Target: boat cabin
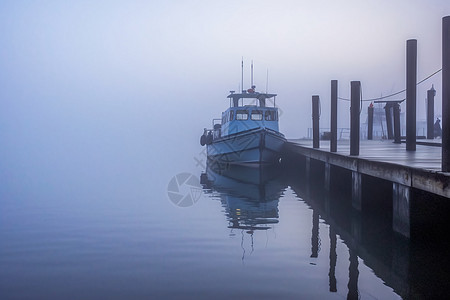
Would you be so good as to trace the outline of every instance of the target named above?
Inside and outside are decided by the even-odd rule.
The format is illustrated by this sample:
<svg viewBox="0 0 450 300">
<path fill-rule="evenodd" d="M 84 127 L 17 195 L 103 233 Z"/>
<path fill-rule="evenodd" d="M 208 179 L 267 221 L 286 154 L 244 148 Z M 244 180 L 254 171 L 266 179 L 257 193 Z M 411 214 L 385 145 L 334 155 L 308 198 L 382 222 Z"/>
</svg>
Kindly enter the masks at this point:
<svg viewBox="0 0 450 300">
<path fill-rule="evenodd" d="M 217 138 L 220 130 L 220 136 L 225 136 L 258 128 L 267 128 L 279 132 L 278 123 L 278 110 L 275 106 L 275 100 L 276 94 L 271 94 L 255 92 L 253 88 L 238 94 L 231 91 L 227 98 L 230 98 L 230 106 L 222 115 L 220 126 L 214 125 L 214 131 L 215 138 Z M 273 107 L 266 106 L 266 100 L 272 98 L 273 98 Z"/>
</svg>

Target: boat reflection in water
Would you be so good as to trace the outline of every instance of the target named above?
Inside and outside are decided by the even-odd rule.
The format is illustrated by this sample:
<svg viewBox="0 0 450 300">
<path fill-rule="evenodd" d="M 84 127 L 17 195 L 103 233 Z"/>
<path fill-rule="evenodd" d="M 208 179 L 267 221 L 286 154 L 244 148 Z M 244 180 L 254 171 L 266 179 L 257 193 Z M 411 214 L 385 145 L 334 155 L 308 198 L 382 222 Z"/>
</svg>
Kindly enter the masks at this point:
<svg viewBox="0 0 450 300">
<path fill-rule="evenodd" d="M 346 205 L 347 196 L 341 199 L 339 195 L 325 195 L 321 185 L 308 182 L 296 173 L 291 174 L 289 170 L 276 168 L 239 166 L 208 163 L 206 171 L 201 176 L 204 192 L 212 194 L 212 198 L 220 199 L 231 231 L 230 236 L 236 235 L 232 232 L 237 229 L 241 234 L 242 261 L 246 260 L 247 244 L 253 254 L 254 245 L 260 245 L 258 238 L 261 231 L 278 230 L 276 244 L 253 255 L 251 264 L 258 259 L 258 266 L 263 270 L 270 268 L 270 275 L 283 282 L 283 286 L 293 294 L 298 294 L 304 299 L 326 299 L 332 297 L 352 299 L 364 299 L 369 297 L 381 299 L 415 298 L 414 295 L 427 295 L 411 284 L 410 250 L 406 242 L 395 239 L 376 223 L 358 215 Z M 300 285 L 288 283 L 293 277 L 300 282 L 310 282 L 310 285 Z M 281 209 L 283 220 L 278 224 L 280 218 L 279 209 Z M 296 274 L 292 277 L 284 277 L 285 274 Z"/>
<path fill-rule="evenodd" d="M 246 250 L 244 246 L 244 236 L 250 237 L 251 253 L 254 249 L 254 235 L 255 231 L 274 229 L 273 225 L 279 223 L 279 200 L 288 189 L 289 181 L 279 167 L 253 167 L 238 165 L 226 165 L 214 163 L 208 163 L 206 171 L 201 176 L 201 180 L 205 193 L 211 193 L 215 196 L 219 197 L 225 212 L 232 234 L 234 229 L 240 230 L 242 234 L 242 262 L 246 257 Z M 330 226 L 330 246 L 328 278 L 329 284 L 320 291 L 311 290 L 311 295 L 318 295 L 327 296 L 331 293 L 338 293 L 338 282 L 336 273 L 337 259 L 337 235 Z M 340 294 L 347 293 L 348 300 L 359 298 L 358 283 L 358 257 L 355 252 L 350 250 L 348 270 L 348 278 L 340 281 L 348 286 Z M 318 211 L 313 211 L 312 219 L 311 244 L 310 252 L 299 261 L 308 261 L 314 265 L 325 258 L 319 258 L 321 240 L 319 231 L 320 219 Z M 308 272 L 314 272 L 314 269 L 299 275 L 310 280 Z M 284 253 L 288 253 L 289 249 L 284 249 Z M 294 258 L 292 264 L 297 264 Z M 322 274 L 326 276 L 327 272 Z"/>
<path fill-rule="evenodd" d="M 271 225 L 278 223 L 278 204 L 280 196 L 287 186 L 280 179 L 279 167 L 266 167 L 260 166 L 256 167 L 239 165 L 228 165 L 215 162 L 208 162 L 206 172 L 201 175 L 201 182 L 206 190 L 215 191 L 219 193 L 222 205 L 225 209 L 225 213 L 229 223 L 229 228 L 246 230 L 247 233 L 252 234 L 256 230 L 266 230 L 272 228 Z"/>
</svg>

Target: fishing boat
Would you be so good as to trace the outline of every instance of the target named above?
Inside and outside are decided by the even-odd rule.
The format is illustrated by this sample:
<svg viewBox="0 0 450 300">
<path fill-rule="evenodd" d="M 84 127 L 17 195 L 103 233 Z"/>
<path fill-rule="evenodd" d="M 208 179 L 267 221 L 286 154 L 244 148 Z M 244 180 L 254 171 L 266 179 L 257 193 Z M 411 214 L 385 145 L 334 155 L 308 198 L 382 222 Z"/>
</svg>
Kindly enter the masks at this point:
<svg viewBox="0 0 450 300">
<path fill-rule="evenodd" d="M 230 103 L 230 107 L 222 114 L 222 119 L 213 119 L 212 125 L 212 129 L 205 128 L 200 140 L 201 145 L 207 147 L 207 155 L 208 159 L 219 163 L 253 165 L 259 165 L 276 164 L 281 161 L 281 152 L 286 140 L 283 134 L 279 132 L 278 115 L 278 109 L 275 104 L 276 94 L 256 92 L 254 84 L 250 89 L 237 93 L 231 91 L 227 97 Z M 268 106 L 269 102 L 274 105 Z"/>
</svg>

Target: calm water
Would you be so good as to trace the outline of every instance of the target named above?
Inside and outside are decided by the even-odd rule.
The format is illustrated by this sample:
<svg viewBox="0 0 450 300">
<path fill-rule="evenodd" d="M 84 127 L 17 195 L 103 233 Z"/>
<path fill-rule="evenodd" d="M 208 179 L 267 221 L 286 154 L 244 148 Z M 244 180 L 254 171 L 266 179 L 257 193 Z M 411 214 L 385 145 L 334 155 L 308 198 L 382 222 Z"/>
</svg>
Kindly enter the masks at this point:
<svg viewBox="0 0 450 300">
<path fill-rule="evenodd" d="M 348 214 L 327 219 L 320 201 L 312 202 L 300 179 L 278 172 L 259 173 L 252 170 L 239 170 L 232 179 L 227 172 L 206 170 L 202 154 L 194 151 L 176 157 L 160 153 L 159 159 L 128 155 L 116 160 L 120 155 L 105 151 L 104 156 L 92 151 L 82 155 L 87 161 L 79 160 L 72 154 L 70 162 L 60 158 L 54 160 L 50 154 L 42 155 L 48 160 L 22 159 L 23 163 L 34 161 L 32 167 L 17 166 L 14 172 L 9 164 L 10 177 L 2 183 L 0 219 L 0 299 L 229 299 L 233 297 L 251 299 L 340 299 L 344 298 L 379 299 L 393 299 L 414 295 L 421 296 L 426 288 L 420 287 L 421 278 L 411 277 L 411 251 L 402 244 L 395 246 L 391 237 L 382 236 L 385 246 L 377 240 L 355 238 Z M 180 166 L 179 161 L 188 159 L 189 163 Z"/>
</svg>

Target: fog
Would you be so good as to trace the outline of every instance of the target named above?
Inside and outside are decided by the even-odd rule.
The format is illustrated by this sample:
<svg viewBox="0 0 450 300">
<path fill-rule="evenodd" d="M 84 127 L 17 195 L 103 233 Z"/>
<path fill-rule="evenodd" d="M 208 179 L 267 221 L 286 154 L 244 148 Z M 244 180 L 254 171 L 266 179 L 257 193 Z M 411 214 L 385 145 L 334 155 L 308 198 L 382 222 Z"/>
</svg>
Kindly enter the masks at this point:
<svg viewBox="0 0 450 300">
<path fill-rule="evenodd" d="M 321 127 L 329 127 L 329 106 L 330 80 L 339 79 L 339 97 L 349 97 L 350 80 L 362 81 L 363 98 L 371 98 L 405 89 L 405 57 L 406 39 L 418 38 L 418 81 L 441 68 L 441 17 L 450 14 L 448 0 L 418 1 L 369 1 L 204 1 L 26 1 L 1 1 L 0 6 L 0 156 L 0 176 L 3 194 L 24 192 L 22 188 L 44 189 L 47 181 L 56 182 L 62 193 L 70 192 L 64 176 L 96 180 L 101 179 L 113 186 L 131 174 L 145 174 L 146 178 L 167 182 L 167 178 L 160 178 L 157 173 L 165 168 L 172 172 L 194 165 L 193 157 L 201 151 L 198 141 L 203 129 L 228 106 L 227 92 L 240 89 L 242 56 L 245 64 L 244 88 L 250 87 L 250 62 L 254 62 L 254 79 L 257 89 L 277 93 L 277 104 L 282 111 L 280 129 L 289 138 L 304 137 L 311 126 L 311 95 L 320 95 L 322 104 Z M 436 115 L 440 114 L 441 77 L 440 73 L 418 87 L 418 118 L 424 118 L 426 91 L 433 83 L 436 89 Z M 339 101 L 339 127 L 348 127 L 348 103 Z"/>
</svg>

